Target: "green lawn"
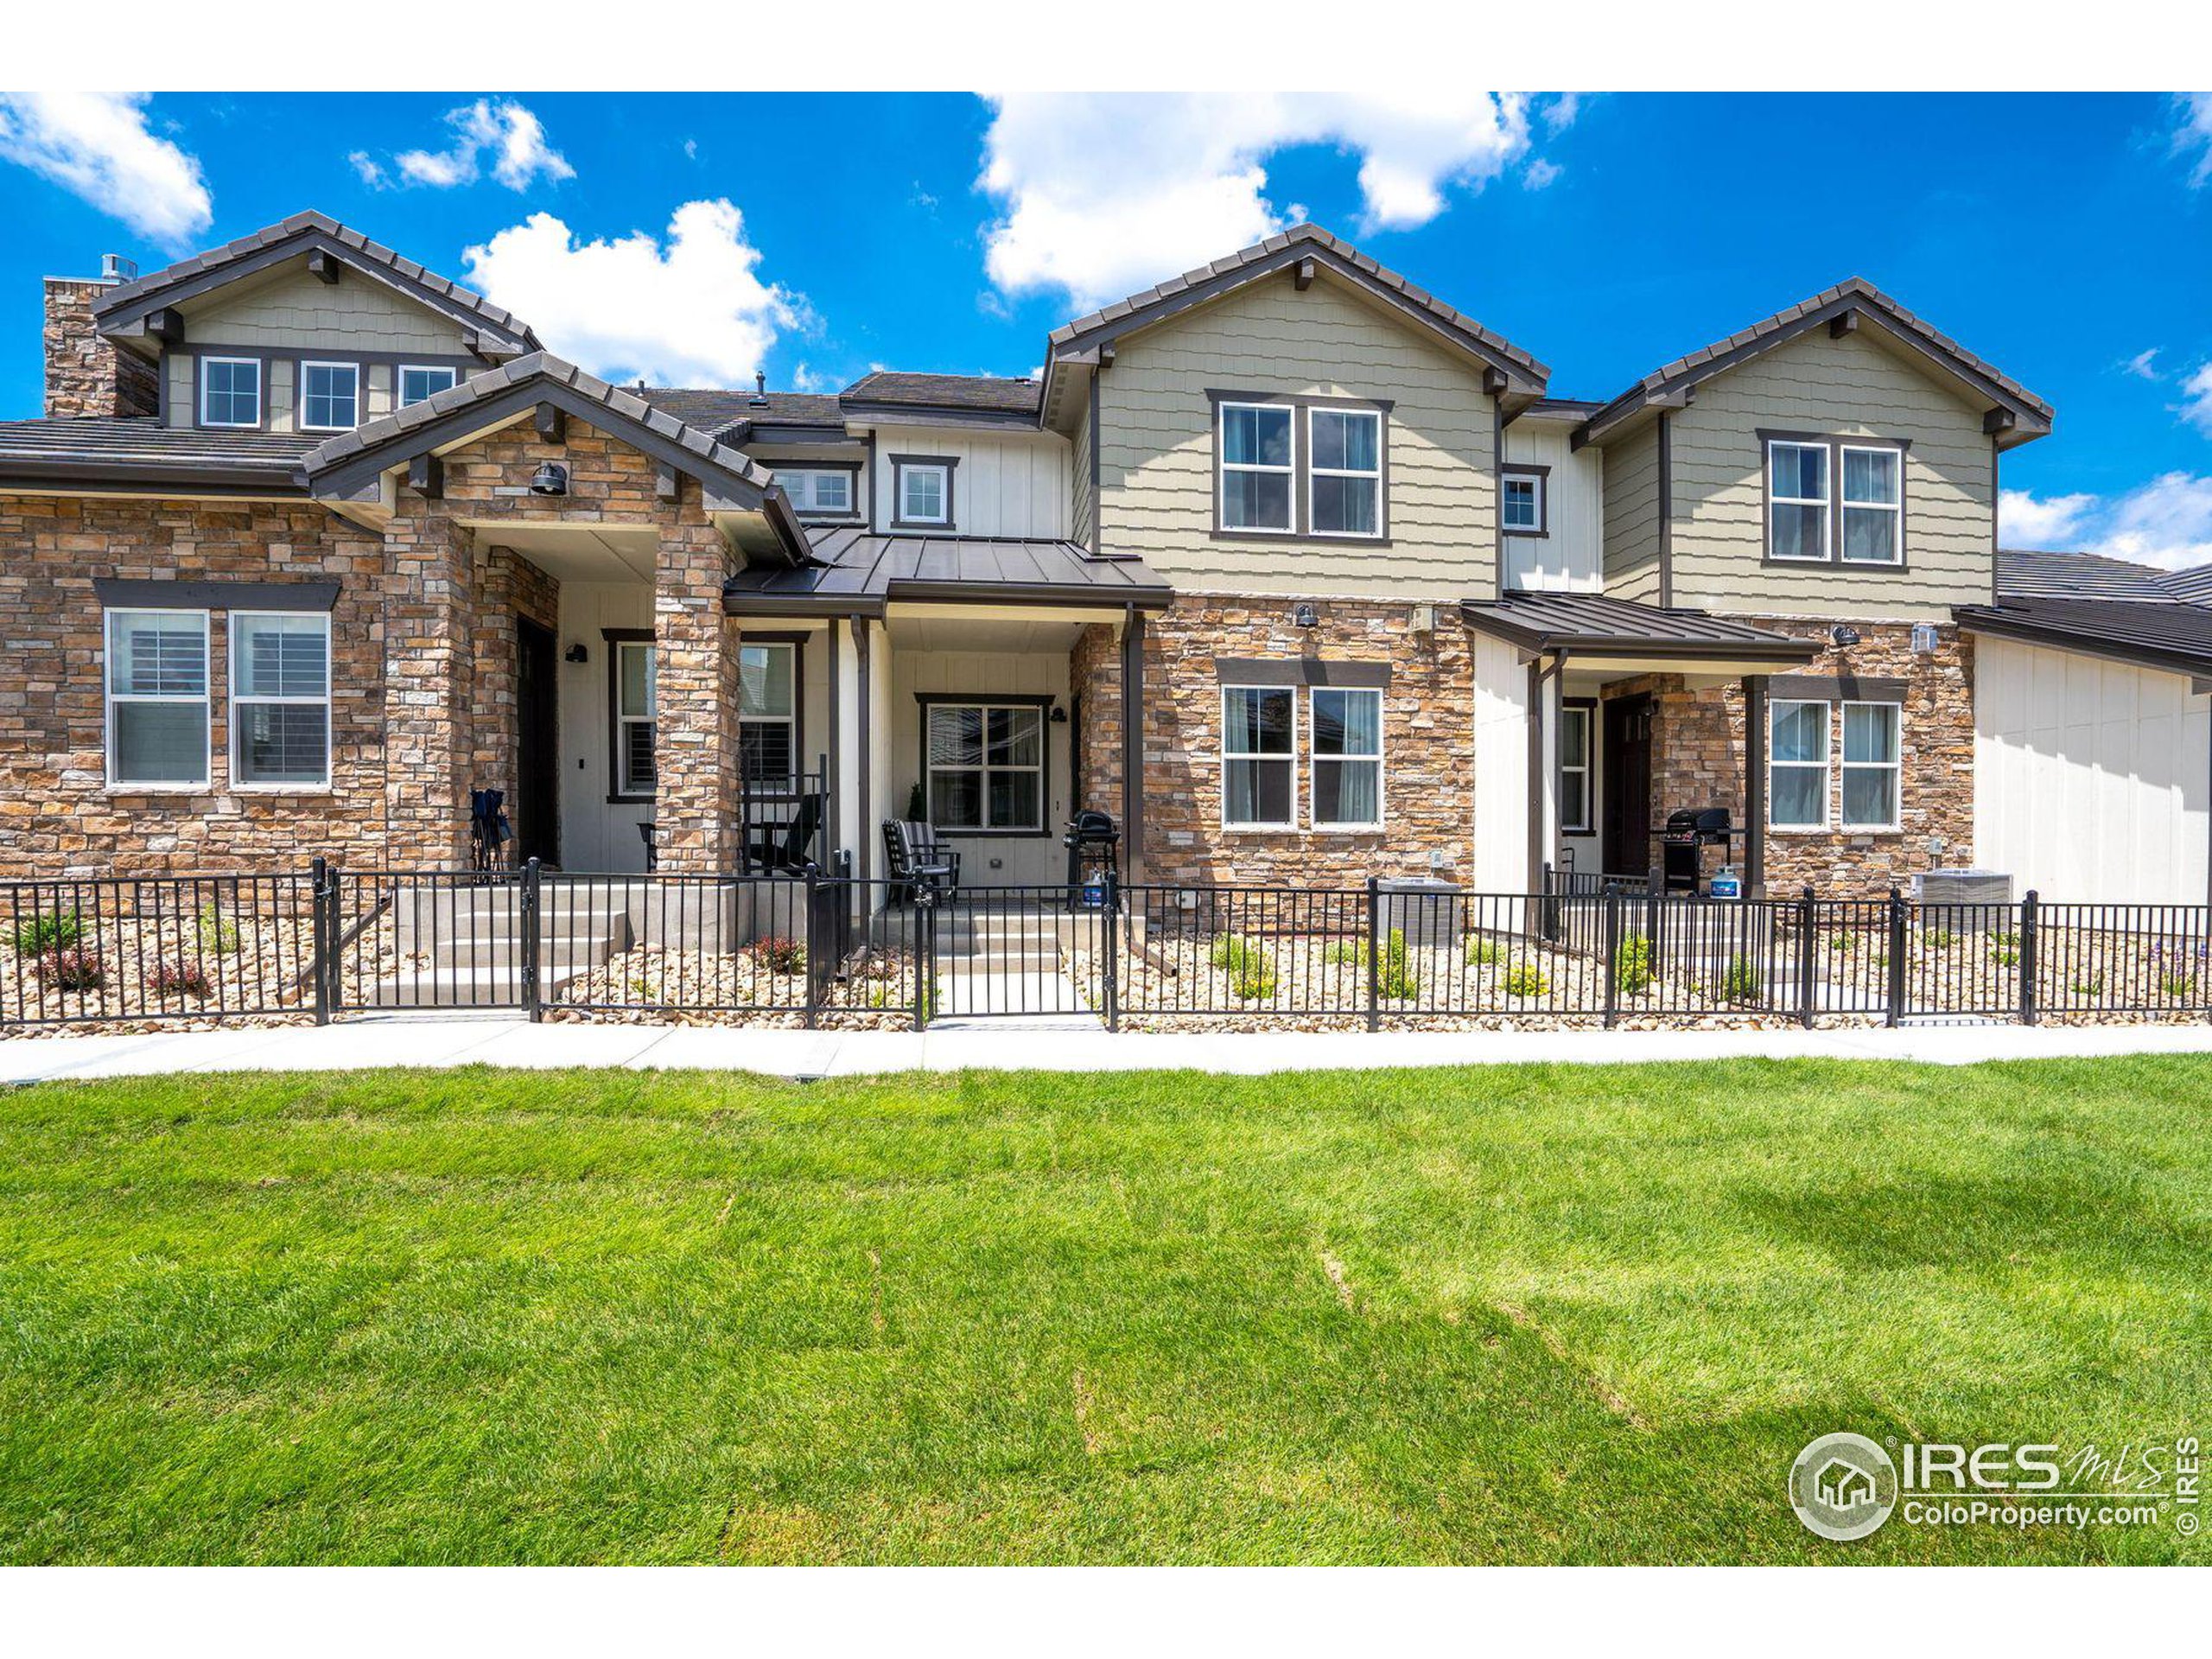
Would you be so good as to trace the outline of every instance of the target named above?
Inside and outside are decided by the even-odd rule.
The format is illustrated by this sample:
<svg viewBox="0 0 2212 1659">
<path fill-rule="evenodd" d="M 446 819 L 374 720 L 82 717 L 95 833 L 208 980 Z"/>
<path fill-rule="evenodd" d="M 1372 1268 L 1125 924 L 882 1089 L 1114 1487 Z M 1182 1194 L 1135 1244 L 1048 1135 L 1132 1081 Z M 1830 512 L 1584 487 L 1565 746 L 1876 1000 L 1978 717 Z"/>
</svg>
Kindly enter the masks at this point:
<svg viewBox="0 0 2212 1659">
<path fill-rule="evenodd" d="M 1945 1069 L 1834 1063 L 1504 1069 L 1292 1077 L 992 1076 L 791 1085 L 703 1075 L 451 1073 L 164 1079 L 24 1090 L 0 1098 L 0 1561 L 1473 1561 L 2204 1559 L 2171 1529 L 2095 1533 L 1886 1529 L 1859 1545 L 1824 1544 L 1800 1529 L 1783 1492 L 1790 1459 L 1820 1432 L 2109 1443 L 2212 1432 L 2212 1059 L 2180 1058 Z"/>
</svg>

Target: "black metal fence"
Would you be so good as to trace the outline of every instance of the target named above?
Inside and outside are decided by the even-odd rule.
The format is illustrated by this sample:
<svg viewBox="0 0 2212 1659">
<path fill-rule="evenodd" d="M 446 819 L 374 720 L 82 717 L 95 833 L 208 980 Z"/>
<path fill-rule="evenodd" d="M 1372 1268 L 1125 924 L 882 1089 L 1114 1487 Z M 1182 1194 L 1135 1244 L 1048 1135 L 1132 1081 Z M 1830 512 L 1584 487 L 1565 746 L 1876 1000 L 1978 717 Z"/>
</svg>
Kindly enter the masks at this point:
<svg viewBox="0 0 2212 1659">
<path fill-rule="evenodd" d="M 1232 1020 L 1381 1026 L 1466 1019 L 1618 1023 L 1751 1017 L 1790 1020 L 2037 1020 L 2212 1015 L 2212 918 L 2202 906 L 1955 904 L 1799 895 L 1722 901 L 1630 883 L 1562 877 L 1535 894 L 1482 894 L 1415 881 L 1317 889 L 1166 886 L 925 887 L 822 874 L 553 874 L 536 866 L 493 872 L 345 870 L 321 861 L 296 872 L 0 882 L 0 1023 L 22 1027 L 282 1014 L 326 1020 L 367 1010 L 511 1008 L 532 1018 L 744 1018 L 775 1023 L 925 1028 L 935 1021 L 1042 1016 L 1140 1026 Z"/>
</svg>

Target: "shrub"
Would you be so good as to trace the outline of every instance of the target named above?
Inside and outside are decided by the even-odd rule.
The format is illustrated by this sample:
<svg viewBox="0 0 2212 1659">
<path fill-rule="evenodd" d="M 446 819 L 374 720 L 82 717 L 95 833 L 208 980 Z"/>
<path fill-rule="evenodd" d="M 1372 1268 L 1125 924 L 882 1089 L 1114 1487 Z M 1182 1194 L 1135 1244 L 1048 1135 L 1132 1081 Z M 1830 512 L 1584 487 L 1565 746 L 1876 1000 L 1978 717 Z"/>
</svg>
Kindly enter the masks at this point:
<svg viewBox="0 0 2212 1659">
<path fill-rule="evenodd" d="M 1503 959 L 1503 949 L 1497 940 L 1478 935 L 1468 938 L 1465 951 L 1466 961 L 1470 965 L 1477 966 L 1493 964 Z"/>
<path fill-rule="evenodd" d="M 2091 997 L 2101 996 L 2105 987 L 2105 979 L 2102 972 L 2099 971 L 2074 978 L 2070 982 L 2072 990 L 2077 995 Z"/>
<path fill-rule="evenodd" d="M 1616 951 L 1615 968 L 1618 991 L 1620 995 L 1632 996 L 1643 995 L 1654 981 L 1652 944 L 1649 938 L 1641 934 L 1632 934 L 1621 938 Z"/>
<path fill-rule="evenodd" d="M 48 951 L 75 945 L 82 933 L 81 914 L 74 909 L 66 912 L 41 912 L 15 924 L 10 938 L 15 950 L 19 955 L 35 957 Z"/>
<path fill-rule="evenodd" d="M 2018 960 L 2018 954 L 2017 950 L 2001 944 L 1992 949 L 1992 960 L 1997 965 L 2005 967 L 2017 966 Z"/>
<path fill-rule="evenodd" d="M 1848 953 L 1858 949 L 1859 941 L 1855 936 L 1847 931 L 1830 934 L 1827 940 L 1827 948 L 1831 952 Z"/>
<path fill-rule="evenodd" d="M 1998 946 L 2009 949 L 2017 947 L 2018 941 L 2018 936 L 2016 932 L 2006 931 L 1998 931 L 1990 936 L 1993 944 Z"/>
<path fill-rule="evenodd" d="M 1548 994 L 1550 988 L 1548 978 L 1539 966 L 1530 962 L 1522 961 L 1514 963 L 1504 976 L 1503 988 L 1510 995 L 1523 997 L 1541 996 Z"/>
<path fill-rule="evenodd" d="M 195 963 L 179 961 L 157 964 L 150 977 L 150 984 L 156 992 L 164 996 L 188 995 L 202 999 L 212 994 L 213 987 L 207 973 Z"/>
<path fill-rule="evenodd" d="M 768 936 L 756 942 L 753 950 L 757 959 L 772 971 L 779 974 L 796 974 L 805 965 L 806 952 L 804 942 L 782 936 Z"/>
<path fill-rule="evenodd" d="M 1368 950 L 1364 941 L 1354 940 L 1339 940 L 1332 944 L 1325 951 L 1325 960 L 1333 964 L 1359 967 L 1364 966 L 1368 959 Z"/>
<path fill-rule="evenodd" d="M 2162 977 L 2161 983 L 2164 993 L 2169 999 L 2177 1001 L 2186 999 L 2194 988 L 2196 979 L 2193 974 L 2170 971 Z"/>
<path fill-rule="evenodd" d="M 1933 950 L 1942 951 L 1949 950 L 1956 941 L 1957 935 L 1949 928 L 1937 927 L 1925 931 L 1923 937 L 1924 948 Z"/>
<path fill-rule="evenodd" d="M 43 953 L 37 958 L 36 971 L 40 978 L 62 990 L 79 992 L 99 988 L 105 983 L 105 965 L 98 953 L 72 946 L 53 949 Z"/>
<path fill-rule="evenodd" d="M 1755 1003 L 1762 1000 L 1763 991 L 1758 974 L 1753 963 L 1742 954 L 1732 956 L 1720 982 L 1720 994 L 1723 1000 L 1735 1003 Z"/>
<path fill-rule="evenodd" d="M 211 954 L 222 955 L 234 953 L 241 948 L 240 931 L 235 922 L 224 918 L 212 902 L 200 911 L 197 919 L 197 938 L 201 950 Z"/>
<path fill-rule="evenodd" d="M 1208 957 L 1212 966 L 1233 975 L 1243 972 L 1249 964 L 1266 965 L 1266 958 L 1257 945 L 1240 936 L 1230 934 L 1220 937 L 1212 946 Z"/>
<path fill-rule="evenodd" d="M 1245 954 L 1237 968 L 1233 970 L 1230 983 L 1231 993 L 1242 1000 L 1252 1001 L 1270 998 L 1276 990 L 1276 980 L 1273 967 L 1264 955 L 1256 950 L 1251 950 Z"/>
</svg>

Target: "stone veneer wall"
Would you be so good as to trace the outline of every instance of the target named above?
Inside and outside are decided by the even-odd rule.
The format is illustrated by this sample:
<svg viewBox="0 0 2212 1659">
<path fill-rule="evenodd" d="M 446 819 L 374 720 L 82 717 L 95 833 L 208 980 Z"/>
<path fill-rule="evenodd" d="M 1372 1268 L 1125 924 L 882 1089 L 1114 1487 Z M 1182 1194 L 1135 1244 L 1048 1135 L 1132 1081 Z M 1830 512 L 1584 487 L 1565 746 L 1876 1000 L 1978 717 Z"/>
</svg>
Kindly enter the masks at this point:
<svg viewBox="0 0 2212 1659">
<path fill-rule="evenodd" d="M 1411 604 L 1322 599 L 1315 628 L 1296 627 L 1290 601 L 1185 595 L 1147 621 L 1144 657 L 1144 878 L 1154 881 L 1195 884 L 1358 887 L 1370 876 L 1434 875 L 1465 880 L 1471 870 L 1473 762 L 1471 638 L 1444 607 L 1433 634 L 1415 634 Z M 1302 656 L 1390 664 L 1391 677 L 1384 696 L 1384 829 L 1377 831 L 1230 830 L 1221 827 L 1220 684 L 1215 658 L 1293 659 Z M 1084 699 L 1084 796 L 1119 813 L 1119 654 L 1110 628 L 1091 629 L 1075 648 L 1073 683 Z M 1298 765 L 1300 812 L 1306 810 L 1311 733 L 1301 689 Z M 1432 868 L 1431 852 L 1445 855 L 1445 868 Z"/>
<path fill-rule="evenodd" d="M 1071 653 L 1070 683 L 1072 694 L 1080 699 L 1077 762 L 1071 794 L 1071 810 L 1096 810 L 1109 812 L 1118 822 L 1123 817 L 1122 749 L 1123 736 L 1120 635 L 1110 625 L 1095 624 L 1084 627 Z"/>
<path fill-rule="evenodd" d="M 1741 620 L 1822 643 L 1821 655 L 1798 673 L 1817 677 L 1856 676 L 1906 681 L 1901 721 L 1900 830 L 1887 833 L 1768 831 L 1765 842 L 1765 880 L 1770 895 L 1792 894 L 1806 886 L 1837 897 L 1878 895 L 1893 883 L 1908 889 L 1915 872 L 1972 861 L 1974 734 L 1971 639 L 1949 625 L 1939 626 L 1937 651 L 1927 657 L 1911 652 L 1910 624 L 1865 624 L 1859 645 L 1839 648 L 1829 643 L 1827 622 L 1750 615 Z M 1747 823 L 1744 700 L 1739 683 L 1688 690 L 1676 676 L 1618 681 L 1604 689 L 1605 700 L 1649 690 L 1656 697 L 1652 752 L 1654 830 L 1676 808 L 1719 804 L 1728 806 L 1739 827 Z M 1832 822 L 1840 807 L 1840 721 L 1832 726 L 1830 800 Z M 1930 851 L 1930 837 L 1942 837 L 1942 851 Z M 1739 835 L 1734 851 L 1740 868 L 1744 846 Z"/>
<path fill-rule="evenodd" d="M 0 874 L 16 876 L 301 865 L 316 852 L 365 864 L 380 861 L 385 828 L 385 559 L 378 540 L 311 505 L 183 503 L 0 496 L 0 631 L 9 669 L 0 685 Z M 333 619 L 333 782 L 327 792 L 235 791 L 229 786 L 227 613 L 211 614 L 212 762 L 209 787 L 184 793 L 105 789 L 103 611 L 92 587 L 95 577 L 267 580 L 336 578 L 341 585 Z"/>
<path fill-rule="evenodd" d="M 156 415 L 159 410 L 159 374 L 156 365 L 131 353 L 121 351 L 98 334 L 92 314 L 92 303 L 111 286 L 96 280 L 49 278 L 46 280 L 43 339 L 45 369 L 45 414 L 48 418 Z"/>
</svg>

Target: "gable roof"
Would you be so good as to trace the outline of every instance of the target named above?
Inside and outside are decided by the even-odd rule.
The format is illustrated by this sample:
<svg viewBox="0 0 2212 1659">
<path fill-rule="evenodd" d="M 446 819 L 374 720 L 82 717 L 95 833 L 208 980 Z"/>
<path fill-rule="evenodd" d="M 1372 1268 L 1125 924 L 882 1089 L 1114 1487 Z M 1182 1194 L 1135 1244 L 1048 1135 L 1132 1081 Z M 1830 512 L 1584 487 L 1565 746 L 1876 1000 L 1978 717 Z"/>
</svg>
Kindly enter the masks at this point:
<svg viewBox="0 0 2212 1659">
<path fill-rule="evenodd" d="M 1039 384 L 1036 379 L 885 371 L 874 371 L 847 387 L 838 399 L 847 409 L 857 404 L 1035 417 L 1039 406 Z"/>
<path fill-rule="evenodd" d="M 1076 359 L 1118 337 L 1276 272 L 1310 261 L 1398 310 L 1418 326 L 1498 369 L 1523 403 L 1541 396 L 1550 372 L 1547 365 L 1316 224 L 1308 221 L 1054 329 L 1048 337 L 1046 381 L 1058 362 Z"/>
<path fill-rule="evenodd" d="M 132 331 L 142 326 L 149 314 L 305 253 L 321 251 L 451 318 L 480 336 L 479 349 L 488 356 L 510 356 L 539 349 L 539 342 L 527 324 L 472 291 L 397 254 L 317 211 L 292 215 L 279 223 L 109 289 L 92 304 L 94 321 L 103 334 Z"/>
<path fill-rule="evenodd" d="M 1986 395 L 2008 420 L 1993 432 L 2004 448 L 2049 434 L 2054 416 L 2051 405 L 1920 318 L 1864 278 L 1853 276 L 1724 339 L 1685 355 L 1646 375 L 1592 416 L 1574 435 L 1577 445 L 1604 439 L 1610 432 L 1654 406 L 1678 406 L 1683 393 L 1717 374 L 1847 315 L 1863 317 Z"/>
<path fill-rule="evenodd" d="M 793 563 L 807 557 L 808 542 L 772 472 L 742 454 L 633 393 L 610 385 L 554 356 L 539 351 L 474 377 L 427 399 L 328 438 L 303 456 L 300 472 L 313 494 L 326 499 L 346 499 L 387 470 L 548 403 L 613 434 L 657 460 L 696 479 L 728 508 L 763 512 Z"/>
<path fill-rule="evenodd" d="M 2077 598 L 2170 603 L 2189 602 L 2197 596 L 2183 585 L 2193 582 L 2201 589 L 2212 568 L 2187 572 L 2170 572 L 2138 563 L 2087 553 L 2000 549 L 1996 556 L 1996 592 L 1999 602 L 2012 599 Z"/>
<path fill-rule="evenodd" d="M 734 442 L 743 441 L 743 428 L 750 424 L 833 429 L 842 435 L 845 418 L 837 395 L 777 391 L 760 393 L 747 389 L 676 388 L 645 388 L 635 394 L 690 425 Z"/>
<path fill-rule="evenodd" d="M 2212 679 L 2212 606 L 2169 601 L 2131 601 L 2039 596 L 2001 599 L 1995 606 L 1955 607 L 1953 617 L 1965 631 L 2046 645 L 2203 679 Z"/>
</svg>

